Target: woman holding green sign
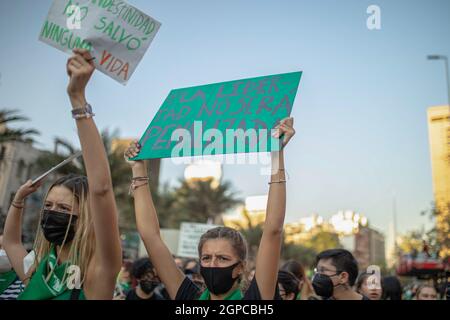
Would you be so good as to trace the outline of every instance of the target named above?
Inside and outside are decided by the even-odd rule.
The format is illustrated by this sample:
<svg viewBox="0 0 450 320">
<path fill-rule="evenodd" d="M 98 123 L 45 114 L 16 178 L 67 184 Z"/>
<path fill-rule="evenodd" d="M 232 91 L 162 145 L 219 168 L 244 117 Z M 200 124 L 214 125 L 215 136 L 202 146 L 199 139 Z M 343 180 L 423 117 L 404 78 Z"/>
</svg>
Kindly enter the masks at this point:
<svg viewBox="0 0 450 320">
<path fill-rule="evenodd" d="M 35 184 L 30 180 L 20 187 L 16 193 L 8 213 L 4 231 L 3 245 L 15 271 L 26 287 L 18 298 L 26 300 L 112 299 L 117 275 L 120 269 L 122 256 L 118 225 L 118 217 L 108 162 L 103 143 L 92 117 L 92 110 L 85 98 L 85 88 L 95 68 L 89 52 L 76 49 L 66 65 L 70 81 L 67 89 L 72 106 L 72 116 L 76 121 L 87 177 L 70 175 L 58 179 L 49 189 L 44 201 L 33 251 L 28 255 L 21 241 L 21 222 L 25 199 L 39 188 L 42 181 Z M 31 264 L 28 261 L 31 253 Z"/>
<path fill-rule="evenodd" d="M 292 118 L 286 118 L 277 126 L 273 137 L 282 139 L 282 149 L 278 152 L 272 152 L 272 170 L 266 216 L 263 232 L 256 259 L 256 274 L 247 290 L 242 290 L 240 279 L 244 276 L 247 256 L 247 244 L 242 234 L 232 228 L 224 227 L 216 227 L 203 234 L 198 245 L 198 249 L 200 264 L 200 272 L 204 279 L 207 289 L 203 292 L 188 278 L 178 269 L 168 248 L 161 239 L 158 218 L 149 189 L 146 165 L 143 161 L 128 161 L 132 167 L 133 176 L 131 188 L 134 193 L 134 198 L 137 227 L 150 257 L 171 298 L 177 300 L 265 300 L 280 299 L 277 289 L 277 277 L 281 246 L 286 203 L 286 182 L 284 166 L 284 148 L 295 133 Z M 141 148 L 135 140 L 125 153 L 126 160 L 138 155 Z"/>
</svg>

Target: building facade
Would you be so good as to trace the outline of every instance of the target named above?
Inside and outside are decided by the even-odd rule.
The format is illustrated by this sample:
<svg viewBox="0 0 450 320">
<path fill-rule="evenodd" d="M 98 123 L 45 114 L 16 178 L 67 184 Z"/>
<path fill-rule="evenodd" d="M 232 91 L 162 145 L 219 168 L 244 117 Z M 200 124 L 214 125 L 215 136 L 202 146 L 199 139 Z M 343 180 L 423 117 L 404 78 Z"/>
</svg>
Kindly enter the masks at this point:
<svg viewBox="0 0 450 320">
<path fill-rule="evenodd" d="M 354 236 L 354 248 L 353 253 L 355 258 L 358 262 L 360 270 L 368 269 L 366 268 L 371 265 L 376 265 L 381 267 L 386 265 L 385 244 L 384 235 L 376 230 L 368 227 L 362 227 Z"/>
<path fill-rule="evenodd" d="M 41 155 L 42 151 L 35 149 L 31 143 L 19 142 L 8 142 L 0 145 L 0 233 L 2 233 L 6 217 L 10 204 L 14 197 L 15 193 L 21 185 L 38 174 L 36 167 L 36 160 Z M 43 197 L 43 187 L 35 193 L 29 196 L 26 200 L 22 223 L 23 227 L 23 240 L 25 245 L 30 246 L 33 242 L 41 207 L 41 201 Z"/>
<path fill-rule="evenodd" d="M 428 124 L 430 151 L 432 172 L 433 188 L 436 209 L 439 213 L 436 218 L 436 225 L 438 233 L 438 241 L 441 245 L 440 255 L 443 257 L 450 256 L 450 248 L 449 244 L 450 240 L 450 106 L 437 106 L 428 108 L 427 114 L 428 118 Z"/>
</svg>

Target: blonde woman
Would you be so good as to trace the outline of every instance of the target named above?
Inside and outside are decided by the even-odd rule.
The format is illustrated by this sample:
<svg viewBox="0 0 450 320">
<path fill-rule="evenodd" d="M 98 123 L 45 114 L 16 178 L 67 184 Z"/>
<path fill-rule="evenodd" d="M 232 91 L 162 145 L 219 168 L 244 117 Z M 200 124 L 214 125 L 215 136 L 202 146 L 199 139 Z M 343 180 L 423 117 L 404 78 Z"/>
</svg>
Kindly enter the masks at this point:
<svg viewBox="0 0 450 320">
<path fill-rule="evenodd" d="M 85 88 L 94 70 L 92 59 L 88 51 L 75 49 L 74 54 L 67 62 L 67 72 L 70 78 L 67 90 L 72 106 L 72 114 L 77 126 L 87 177 L 72 175 L 66 176 L 56 181 L 49 189 L 43 204 L 33 252 L 35 255 L 34 264 L 29 270 L 25 270 L 24 261 L 27 253 L 21 241 L 21 220 L 25 199 L 39 188 L 40 184 L 34 185 L 29 181 L 19 188 L 10 207 L 5 225 L 3 245 L 15 271 L 26 287 L 19 299 L 32 300 L 67 299 L 112 299 L 117 275 L 121 266 L 121 249 L 118 226 L 118 216 L 112 186 L 111 176 L 103 142 L 92 118 L 92 110 L 85 98 Z"/>
</svg>

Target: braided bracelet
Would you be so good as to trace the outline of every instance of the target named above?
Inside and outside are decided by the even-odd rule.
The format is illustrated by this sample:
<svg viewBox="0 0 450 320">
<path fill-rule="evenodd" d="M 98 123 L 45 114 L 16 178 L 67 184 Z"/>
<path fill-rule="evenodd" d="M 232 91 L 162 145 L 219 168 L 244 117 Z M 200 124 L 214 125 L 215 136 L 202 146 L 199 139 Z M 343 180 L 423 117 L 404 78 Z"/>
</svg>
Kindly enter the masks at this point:
<svg viewBox="0 0 450 320">
<path fill-rule="evenodd" d="M 144 186 L 148 184 L 149 178 L 147 177 L 133 177 L 132 179 L 132 183 L 131 183 L 129 191 L 129 195 L 134 195 L 134 191 L 138 188 L 142 186 Z M 144 181 L 144 183 L 139 185 L 138 185 L 135 183 L 140 181 Z"/>
<path fill-rule="evenodd" d="M 21 210 L 24 209 L 24 203 L 23 201 L 18 204 L 17 202 L 13 200 L 11 203 L 11 207 L 12 206 L 17 209 Z"/>
</svg>

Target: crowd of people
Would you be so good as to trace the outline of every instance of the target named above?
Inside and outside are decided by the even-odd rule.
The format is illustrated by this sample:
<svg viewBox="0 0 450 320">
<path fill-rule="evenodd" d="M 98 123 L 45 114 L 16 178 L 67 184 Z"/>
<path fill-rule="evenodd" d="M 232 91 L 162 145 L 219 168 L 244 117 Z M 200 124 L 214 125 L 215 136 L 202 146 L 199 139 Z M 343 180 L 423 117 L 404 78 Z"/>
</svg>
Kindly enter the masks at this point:
<svg viewBox="0 0 450 320">
<path fill-rule="evenodd" d="M 344 300 L 432 300 L 445 299 L 439 295 L 437 288 L 430 282 L 417 282 L 412 285 L 402 286 L 399 279 L 395 276 L 387 276 L 379 278 L 374 278 L 372 273 L 364 272 L 354 273 L 357 269 L 350 252 L 342 249 L 330 249 L 318 255 L 318 261 L 322 260 L 322 256 L 331 257 L 329 261 L 331 265 L 329 270 L 320 263 L 321 273 L 329 276 L 321 276 L 322 281 L 315 277 L 311 280 L 305 272 L 304 268 L 298 261 L 289 260 L 282 264 L 277 276 L 278 287 L 275 299 L 284 300 L 321 300 L 325 299 Z M 171 300 L 170 296 L 159 278 L 156 270 L 148 257 L 138 259 L 133 262 L 125 260 L 118 278 L 113 300 Z M 174 257 L 178 268 L 202 290 L 208 289 L 200 273 L 200 265 L 197 259 Z M 345 282 L 333 282 L 332 287 L 326 279 L 339 268 L 350 275 Z M 245 277 L 240 279 L 240 287 L 244 292 L 254 278 L 254 270 L 250 270 Z M 336 289 L 339 285 L 342 289 Z"/>
<path fill-rule="evenodd" d="M 301 264 L 291 260 L 279 267 L 286 203 L 285 148 L 295 133 L 292 118 L 282 119 L 275 128 L 273 136 L 281 141 L 281 150 L 272 152 L 272 173 L 270 177 L 268 202 L 262 235 L 252 270 L 248 270 L 247 241 L 239 231 L 224 226 L 212 228 L 201 236 L 198 246 L 198 258 L 185 260 L 173 256 L 161 237 L 157 213 L 149 186 L 148 172 L 145 161 L 132 161 L 140 152 L 141 146 L 135 140 L 125 152 L 125 161 L 129 162 L 137 229 L 147 250 L 148 258 L 123 262 L 118 223 L 118 213 L 109 166 L 103 142 L 93 119 L 94 114 L 85 97 L 85 89 L 95 68 L 88 51 L 77 49 L 67 63 L 66 69 L 70 79 L 67 91 L 72 107 L 72 116 L 76 121 L 87 176 L 67 175 L 54 182 L 47 191 L 40 215 L 40 221 L 33 250 L 28 252 L 22 243 L 21 230 L 22 214 L 26 198 L 41 187 L 42 181 L 35 183 L 28 181 L 17 190 L 8 212 L 0 245 L 0 299 L 37 300 L 69 300 L 92 299 L 139 300 L 306 300 L 314 299 L 361 300 L 400 299 L 402 294 L 400 284 L 396 278 L 381 279 L 369 273 L 359 274 L 357 261 L 349 251 L 342 249 L 329 249 L 317 255 L 313 278 L 309 278 Z M 438 298 L 435 288 L 429 284 L 416 289 L 415 298 L 419 300 Z"/>
</svg>

